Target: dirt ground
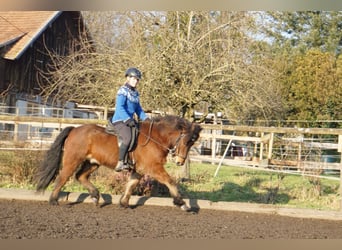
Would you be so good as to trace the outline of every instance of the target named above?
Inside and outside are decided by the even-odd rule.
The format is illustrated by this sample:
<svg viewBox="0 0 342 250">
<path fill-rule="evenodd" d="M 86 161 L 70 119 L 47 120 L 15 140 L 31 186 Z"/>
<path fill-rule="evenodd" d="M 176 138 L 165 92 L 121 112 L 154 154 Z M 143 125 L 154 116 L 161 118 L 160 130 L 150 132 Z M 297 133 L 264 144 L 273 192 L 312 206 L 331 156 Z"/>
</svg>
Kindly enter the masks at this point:
<svg viewBox="0 0 342 250">
<path fill-rule="evenodd" d="M 342 221 L 338 221 L 315 219 L 305 219 L 288 217 L 276 215 L 210 210 L 202 209 L 196 213 L 183 211 L 176 207 L 141 206 L 131 209 L 121 208 L 117 205 L 110 204 L 102 207 L 97 207 L 89 203 L 70 204 L 62 203 L 58 206 L 50 206 L 47 202 L 36 201 L 0 200 L 0 239 L 342 239 Z"/>
</svg>

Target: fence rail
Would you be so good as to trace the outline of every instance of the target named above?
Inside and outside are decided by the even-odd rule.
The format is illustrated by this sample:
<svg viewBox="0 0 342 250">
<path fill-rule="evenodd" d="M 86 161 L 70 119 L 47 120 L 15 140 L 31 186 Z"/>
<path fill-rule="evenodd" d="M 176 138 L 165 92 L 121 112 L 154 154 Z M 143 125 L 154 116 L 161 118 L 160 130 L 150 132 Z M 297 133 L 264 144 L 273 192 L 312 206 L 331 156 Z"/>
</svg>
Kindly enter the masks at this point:
<svg viewBox="0 0 342 250">
<path fill-rule="evenodd" d="M 263 127 L 211 124 L 202 124 L 203 130 L 199 140 L 194 146 L 190 155 L 191 160 L 218 164 L 215 175 L 217 175 L 222 165 L 229 165 L 252 168 L 267 171 L 284 171 L 290 174 L 305 174 L 311 176 L 319 176 L 326 171 L 333 171 L 336 177 L 325 177 L 340 179 L 340 193 L 342 198 L 342 129 L 320 128 Z M 60 130 L 68 126 L 78 126 L 84 124 L 97 124 L 103 126 L 107 125 L 107 120 L 101 119 L 66 118 L 40 117 L 0 114 L 0 150 L 46 150 Z M 342 199 L 339 205 L 342 211 Z"/>
<path fill-rule="evenodd" d="M 191 160 L 218 164 L 215 175 L 217 175 L 222 165 L 228 165 L 257 168 L 261 170 L 274 171 L 286 171 L 290 173 L 296 173 L 319 176 L 323 173 L 332 172 L 339 175 L 342 198 L 342 180 L 341 175 L 342 161 L 342 129 L 320 128 L 263 127 L 245 126 L 214 124 L 202 124 L 203 130 L 199 140 L 194 146 L 190 156 Z M 60 130 L 68 126 L 78 126 L 84 124 L 91 124 L 106 125 L 108 120 L 72 118 L 61 118 L 8 115 L 0 115 L 0 150 L 19 150 L 30 149 L 35 150 L 39 149 L 44 150 L 49 146 Z M 21 143 L 21 149 L 12 146 L 16 143 Z"/>
<path fill-rule="evenodd" d="M 269 166 L 282 168 L 286 167 L 310 170 L 315 169 L 325 169 L 338 170 L 341 168 L 342 136 L 342 129 L 320 128 L 295 128 L 273 127 L 263 127 L 224 125 L 202 124 L 204 130 L 201 134 L 200 140 L 195 146 L 195 155 L 206 155 L 203 157 L 207 161 L 216 162 L 220 158 L 219 167 L 223 163 L 225 158 L 236 160 L 237 165 L 241 165 L 242 161 L 246 165 L 265 167 Z M 8 140 L 29 142 L 36 148 L 49 144 L 60 130 L 70 125 L 77 126 L 84 124 L 96 124 L 104 126 L 108 120 L 72 118 L 35 117 L 31 116 L 7 115 L 0 115 L 0 133 L 2 133 L 2 140 L 4 140 L 5 134 L 9 134 Z M 244 149 L 242 153 L 236 151 Z M 12 125 L 9 129 L 7 125 Z"/>
</svg>

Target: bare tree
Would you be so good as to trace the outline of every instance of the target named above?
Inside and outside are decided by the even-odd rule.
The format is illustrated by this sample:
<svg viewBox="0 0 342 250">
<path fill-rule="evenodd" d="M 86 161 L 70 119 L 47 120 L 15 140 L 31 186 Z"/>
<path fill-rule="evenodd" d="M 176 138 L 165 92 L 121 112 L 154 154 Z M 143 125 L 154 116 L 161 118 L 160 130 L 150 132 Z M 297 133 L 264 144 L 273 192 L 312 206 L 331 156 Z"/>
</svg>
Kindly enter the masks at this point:
<svg viewBox="0 0 342 250">
<path fill-rule="evenodd" d="M 193 116 L 195 110 L 201 111 L 205 114 L 210 110 L 221 111 L 237 119 L 242 119 L 253 116 L 265 116 L 273 111 L 278 102 L 273 102 L 275 89 L 270 76 L 274 75 L 271 68 L 264 64 L 266 57 L 256 60 L 256 55 L 251 49 L 254 41 L 250 35 L 253 31 L 254 17 L 247 12 L 141 12 L 85 12 L 84 17 L 94 40 L 92 43 L 82 40 L 81 49 L 66 57 L 60 57 L 51 53 L 54 64 L 52 68 L 57 69 L 46 73 L 53 76 L 50 86 L 43 91 L 48 96 L 52 93 L 59 98 L 78 101 L 83 103 L 101 105 L 112 105 L 116 90 L 122 84 L 124 70 L 130 66 L 137 66 L 143 73 L 143 80 L 139 86 L 142 98 L 143 107 L 181 115 L 189 118 Z M 96 44 L 96 51 L 91 50 L 90 44 Z"/>
</svg>

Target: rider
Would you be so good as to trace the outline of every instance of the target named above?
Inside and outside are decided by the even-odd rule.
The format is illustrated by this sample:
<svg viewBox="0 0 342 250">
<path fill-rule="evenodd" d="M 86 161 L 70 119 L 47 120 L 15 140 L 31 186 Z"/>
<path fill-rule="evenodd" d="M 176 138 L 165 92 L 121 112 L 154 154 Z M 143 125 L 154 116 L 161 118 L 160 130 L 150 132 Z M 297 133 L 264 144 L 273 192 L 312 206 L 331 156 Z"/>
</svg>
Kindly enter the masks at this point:
<svg viewBox="0 0 342 250">
<path fill-rule="evenodd" d="M 129 168 L 126 162 L 124 162 L 132 136 L 131 128 L 136 125 L 134 118 L 135 113 L 140 120 L 145 120 L 148 118 L 146 114 L 141 107 L 139 97 L 139 93 L 136 88 L 142 76 L 141 72 L 137 68 L 131 67 L 126 70 L 125 75 L 126 79 L 126 83 L 119 88 L 116 98 L 115 111 L 111 121 L 116 130 L 121 141 L 119 148 L 119 160 L 117 165 L 115 171 L 119 172 L 123 170 L 128 170 Z"/>
</svg>

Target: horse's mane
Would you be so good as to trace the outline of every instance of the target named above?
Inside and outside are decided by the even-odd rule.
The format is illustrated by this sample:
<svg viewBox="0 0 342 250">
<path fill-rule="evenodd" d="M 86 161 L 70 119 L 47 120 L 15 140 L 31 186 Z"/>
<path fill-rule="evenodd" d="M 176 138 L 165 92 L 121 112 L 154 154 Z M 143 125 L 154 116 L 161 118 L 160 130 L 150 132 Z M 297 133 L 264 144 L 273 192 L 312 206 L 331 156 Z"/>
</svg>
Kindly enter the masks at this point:
<svg viewBox="0 0 342 250">
<path fill-rule="evenodd" d="M 179 130 L 183 130 L 189 131 L 191 128 L 191 122 L 190 122 L 184 118 L 174 115 L 166 115 L 164 116 L 158 116 L 154 118 L 153 119 L 154 122 L 159 123 L 174 129 Z"/>
<path fill-rule="evenodd" d="M 164 116 L 160 116 L 153 118 L 153 121 L 157 123 L 167 127 L 171 129 L 178 130 L 182 130 L 186 132 L 184 133 L 189 133 L 190 136 L 193 141 L 197 140 L 202 129 L 202 127 L 198 124 L 193 125 L 193 123 L 192 123 L 186 119 L 178 116 L 172 115 L 168 115 Z"/>
</svg>

